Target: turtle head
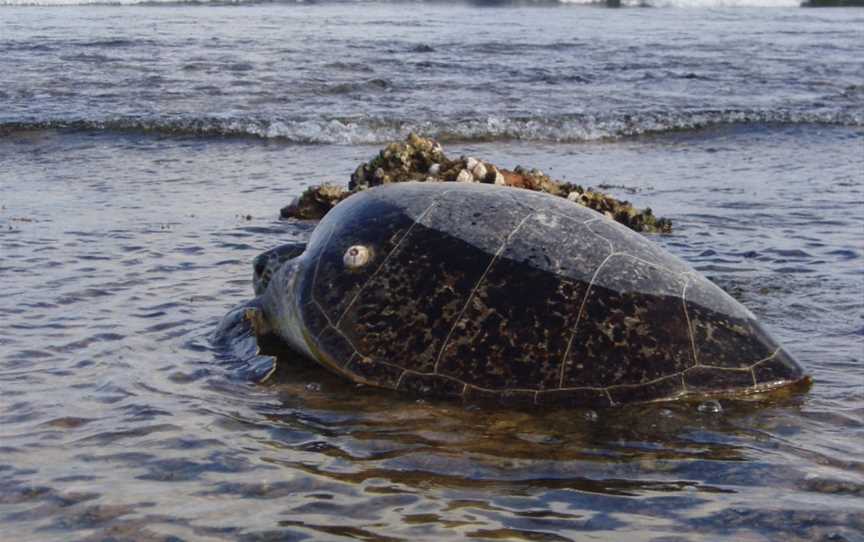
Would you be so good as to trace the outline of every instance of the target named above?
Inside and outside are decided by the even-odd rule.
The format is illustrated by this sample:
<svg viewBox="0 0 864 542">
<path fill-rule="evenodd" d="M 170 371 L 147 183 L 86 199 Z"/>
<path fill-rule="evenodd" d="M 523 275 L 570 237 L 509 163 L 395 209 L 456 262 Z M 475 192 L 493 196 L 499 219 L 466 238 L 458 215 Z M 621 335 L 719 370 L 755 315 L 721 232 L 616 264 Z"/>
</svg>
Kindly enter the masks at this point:
<svg viewBox="0 0 864 542">
<path fill-rule="evenodd" d="M 275 273 L 284 263 L 297 257 L 303 253 L 306 247 L 306 243 L 291 243 L 279 246 L 264 252 L 257 256 L 253 261 L 253 288 L 256 296 L 262 295 L 266 290 L 271 280 Z"/>
<path fill-rule="evenodd" d="M 300 304 L 300 289 L 304 283 L 304 279 L 315 266 L 315 262 L 304 251 L 304 246 L 290 247 L 286 245 L 261 254 L 254 262 L 253 280 L 261 309 L 258 315 L 263 324 L 258 327 L 277 336 L 295 351 L 305 355 L 311 359 L 315 359 L 306 337 L 306 328 Z"/>
</svg>

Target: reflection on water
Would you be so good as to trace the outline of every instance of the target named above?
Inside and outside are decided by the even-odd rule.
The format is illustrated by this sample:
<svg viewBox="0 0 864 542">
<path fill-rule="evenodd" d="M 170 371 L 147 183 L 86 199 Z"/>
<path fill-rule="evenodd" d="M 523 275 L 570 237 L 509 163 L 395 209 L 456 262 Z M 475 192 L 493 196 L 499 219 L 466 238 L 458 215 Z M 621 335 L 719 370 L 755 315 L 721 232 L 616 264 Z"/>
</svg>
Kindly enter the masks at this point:
<svg viewBox="0 0 864 542">
<path fill-rule="evenodd" d="M 253 142 L 51 133 L 0 138 L 0 156 L 6 169 L 0 211 L 0 271 L 6 292 L 0 303 L 0 523 L 8 539 L 163 540 L 439 539 L 445 535 L 494 540 L 565 540 L 588 536 L 634 540 L 861 540 L 864 529 L 864 381 L 859 371 L 864 346 L 861 259 L 861 162 L 840 145 L 851 133 L 838 127 L 814 141 L 804 130 L 730 130 L 598 145 L 475 145 L 460 149 L 502 164 L 546 164 L 551 174 L 587 184 L 624 183 L 635 201 L 675 220 L 676 234 L 658 239 L 747 304 L 814 376 L 816 384 L 808 394 L 746 402 L 722 401 L 720 412 L 680 403 L 591 411 L 500 410 L 448 402 L 424 402 L 394 393 L 356 386 L 297 358 L 284 358 L 277 375 L 260 386 L 251 380 L 268 364 L 249 341 L 213 341 L 221 315 L 252 296 L 250 259 L 267 247 L 308 236 L 310 226 L 277 221 L 278 208 L 307 183 L 342 179 L 375 148 L 293 147 Z M 574 163 L 593 178 L 578 180 Z M 306 172 L 310 161 L 322 165 L 315 175 Z M 804 168 L 787 171 L 792 155 Z"/>
</svg>

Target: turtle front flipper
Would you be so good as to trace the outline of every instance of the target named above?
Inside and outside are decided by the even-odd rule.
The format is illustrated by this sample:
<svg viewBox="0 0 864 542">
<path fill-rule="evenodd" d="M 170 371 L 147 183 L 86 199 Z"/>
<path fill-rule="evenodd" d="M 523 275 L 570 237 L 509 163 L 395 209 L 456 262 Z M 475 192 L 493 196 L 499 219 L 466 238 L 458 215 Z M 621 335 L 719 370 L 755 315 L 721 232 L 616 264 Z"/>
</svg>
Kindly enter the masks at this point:
<svg viewBox="0 0 864 542">
<path fill-rule="evenodd" d="M 260 383 L 266 381 L 276 371 L 276 357 L 264 352 L 262 345 L 262 337 L 273 337 L 267 323 L 259 298 L 234 308 L 223 318 L 215 332 L 213 337 L 216 344 L 226 348 L 230 353 L 230 359 L 240 360 L 243 365 L 237 368 L 242 378 Z"/>
<path fill-rule="evenodd" d="M 295 242 L 285 244 L 266 251 L 257 256 L 253 261 L 253 288 L 256 296 L 261 296 L 266 290 L 268 285 L 274 274 L 284 263 L 301 255 L 306 250 L 306 243 Z"/>
<path fill-rule="evenodd" d="M 254 335 L 259 338 L 273 333 L 273 329 L 268 321 L 264 312 L 259 306 L 246 307 L 243 313 L 243 317 Z"/>
</svg>

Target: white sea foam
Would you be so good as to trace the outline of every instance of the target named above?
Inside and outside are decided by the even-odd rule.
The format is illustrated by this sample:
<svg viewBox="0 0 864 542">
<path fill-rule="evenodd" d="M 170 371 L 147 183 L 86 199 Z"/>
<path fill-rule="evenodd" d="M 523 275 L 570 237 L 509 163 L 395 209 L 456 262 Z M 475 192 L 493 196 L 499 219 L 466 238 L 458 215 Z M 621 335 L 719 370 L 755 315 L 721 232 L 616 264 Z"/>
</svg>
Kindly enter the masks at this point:
<svg viewBox="0 0 864 542">
<path fill-rule="evenodd" d="M 146 132 L 180 136 L 249 137 L 280 140 L 303 144 L 377 144 L 403 138 L 410 132 L 422 133 L 441 140 L 476 141 L 510 140 L 564 142 L 578 142 L 615 139 L 642 135 L 684 131 L 732 125 L 817 125 L 864 126 L 864 117 L 859 114 L 845 115 L 780 111 L 733 111 L 664 112 L 617 116 L 581 116 L 522 118 L 491 117 L 445 121 L 401 121 L 393 119 L 320 119 L 298 120 L 240 118 L 140 119 L 123 118 L 0 124 L 0 135 L 26 130 L 52 129 L 82 131 Z"/>
<path fill-rule="evenodd" d="M 797 7 L 802 4 L 802 0 L 621 0 L 620 5 L 626 7 L 685 8 L 755 7 Z M 259 4 L 263 0 L 0 0 L 0 6 L 65 6 L 88 5 L 148 5 L 171 4 Z M 607 0 L 557 0 L 563 4 L 605 4 Z M 305 0 L 276 0 L 285 3 L 303 3 Z"/>
<path fill-rule="evenodd" d="M 799 7 L 802 2 L 798 0 L 622 0 L 621 4 L 628 7 L 637 6 L 642 6 L 660 8 L 709 8 L 732 7 Z"/>
<path fill-rule="evenodd" d="M 114 5 L 118 6 L 137 5 L 161 5 L 184 4 L 203 4 L 226 5 L 253 4 L 262 3 L 262 0 L 0 0 L 0 7 L 5 6 L 76 6 L 99 5 Z M 305 0 L 279 0 L 285 3 L 303 3 Z"/>
<path fill-rule="evenodd" d="M 735 7 L 798 7 L 802 4 L 802 0 L 620 0 L 620 5 L 626 7 L 682 8 L 712 8 Z M 562 3 L 567 4 L 605 4 L 606 0 L 558 0 Z"/>
</svg>

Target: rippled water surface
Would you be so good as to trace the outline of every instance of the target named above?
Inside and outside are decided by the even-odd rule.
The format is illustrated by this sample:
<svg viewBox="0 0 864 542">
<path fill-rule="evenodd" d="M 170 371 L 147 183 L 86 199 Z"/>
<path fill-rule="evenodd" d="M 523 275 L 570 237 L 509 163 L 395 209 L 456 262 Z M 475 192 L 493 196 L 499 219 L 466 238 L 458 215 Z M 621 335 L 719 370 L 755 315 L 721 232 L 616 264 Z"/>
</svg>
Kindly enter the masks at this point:
<svg viewBox="0 0 864 542">
<path fill-rule="evenodd" d="M 0 517 L 5 531 L 23 539 L 124 537 L 246 539 L 358 538 L 435 539 L 443 535 L 554 541 L 591 533 L 638 540 L 793 539 L 860 540 L 864 522 L 864 378 L 861 371 L 863 336 L 861 155 L 849 151 L 863 136 L 852 129 L 795 129 L 733 129 L 618 143 L 555 145 L 500 143 L 451 145 L 451 153 L 467 152 L 509 165 L 530 160 L 567 179 L 623 185 L 617 191 L 675 220 L 677 233 L 657 239 L 747 303 L 812 373 L 816 382 L 810 394 L 768 404 L 725 404 L 722 413 L 699 413 L 693 405 L 657 405 L 605 411 L 547 412 L 487 411 L 446 403 L 418 403 L 399 395 L 358 388 L 300 362 L 286 363 L 277 382 L 258 386 L 247 379 L 248 345 L 215 343 L 211 336 L 221 316 L 233 305 L 251 297 L 249 260 L 263 248 L 308 234 L 309 226 L 277 220 L 277 208 L 308 183 L 340 178 L 375 148 L 346 146 L 304 147 L 248 141 L 44 132 L 18 134 L 0 141 L 4 172 L 2 221 L 3 281 L 0 383 Z"/>
<path fill-rule="evenodd" d="M 659 11 L 433 5 L 406 9 L 326 5 L 229 7 L 0 9 L 0 377 L 0 539 L 5 540 L 562 540 L 787 540 L 864 541 L 864 147 L 860 15 L 852 10 Z M 746 303 L 816 380 L 810 393 L 756 402 L 722 402 L 718 413 L 689 404 L 663 404 L 594 411 L 493 410 L 454 403 L 421 402 L 393 393 L 357 387 L 296 358 L 285 358 L 276 379 L 256 385 L 258 359 L 250 342 L 218 341 L 214 332 L 226 311 L 252 297 L 250 260 L 263 249 L 308 236 L 314 225 L 278 220 L 278 209 L 311 183 L 346 182 L 354 168 L 411 125 L 445 138 L 448 156 L 473 155 L 503 166 L 539 166 L 554 177 L 603 188 L 674 220 L 675 233 L 653 238 Z"/>
</svg>

